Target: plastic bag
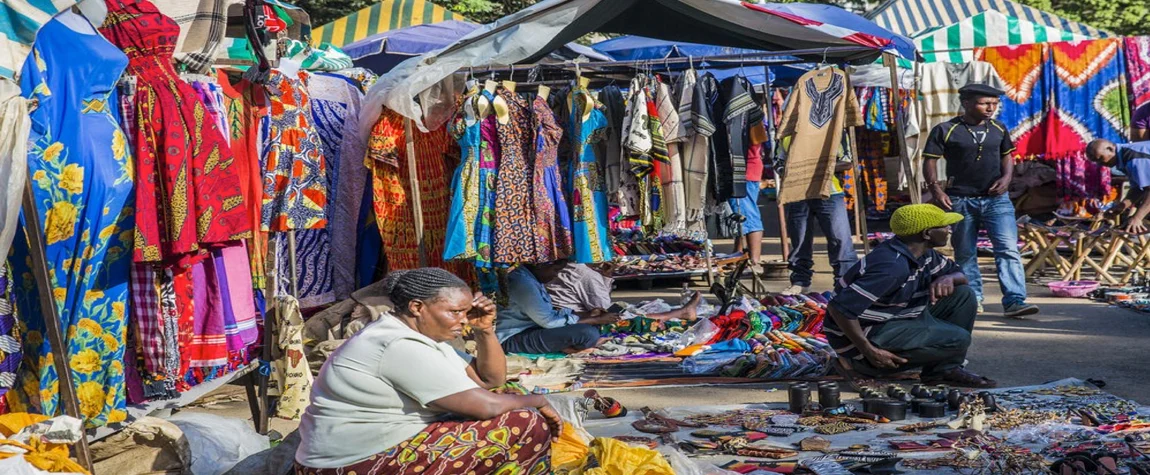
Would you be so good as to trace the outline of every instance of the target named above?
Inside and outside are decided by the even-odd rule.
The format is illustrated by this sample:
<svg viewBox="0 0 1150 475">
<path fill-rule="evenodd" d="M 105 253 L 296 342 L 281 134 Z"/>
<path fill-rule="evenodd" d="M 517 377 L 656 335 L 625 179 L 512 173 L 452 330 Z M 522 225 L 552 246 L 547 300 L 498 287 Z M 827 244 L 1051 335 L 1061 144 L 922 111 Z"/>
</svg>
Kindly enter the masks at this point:
<svg viewBox="0 0 1150 475">
<path fill-rule="evenodd" d="M 590 454 L 599 464 L 595 467 L 582 471 L 571 472 L 580 475 L 675 475 L 675 472 L 665 458 L 658 452 L 645 448 L 631 446 L 618 440 L 607 438 L 597 438 L 591 443 Z"/>
<path fill-rule="evenodd" d="M 673 345 L 675 350 L 677 351 L 692 345 L 699 344 L 704 344 L 711 340 L 715 335 L 719 333 L 720 328 L 712 323 L 709 318 L 701 318 L 696 324 L 682 333 L 678 341 Z"/>
<path fill-rule="evenodd" d="M 243 420 L 201 413 L 189 413 L 185 412 L 168 419 L 182 430 L 189 443 L 191 450 L 190 471 L 197 475 L 219 475 L 225 473 L 242 460 L 271 447 L 267 437 L 259 434 Z"/>
<path fill-rule="evenodd" d="M 1008 432 L 1004 438 L 1010 443 L 1047 445 L 1054 441 L 1071 439 L 1071 437 L 1080 432 L 1092 433 L 1091 430 L 1078 425 L 1061 423 L 1045 423 L 1047 424 L 1030 425 L 1017 428 Z"/>
</svg>

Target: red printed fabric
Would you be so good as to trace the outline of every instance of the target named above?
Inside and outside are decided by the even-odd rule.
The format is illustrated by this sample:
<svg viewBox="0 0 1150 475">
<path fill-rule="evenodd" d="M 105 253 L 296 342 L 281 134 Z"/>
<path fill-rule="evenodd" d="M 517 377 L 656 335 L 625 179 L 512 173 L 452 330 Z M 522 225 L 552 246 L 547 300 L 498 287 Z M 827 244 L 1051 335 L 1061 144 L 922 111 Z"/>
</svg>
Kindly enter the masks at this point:
<svg viewBox="0 0 1150 475">
<path fill-rule="evenodd" d="M 414 437 L 362 461 L 344 467 L 316 469 L 295 463 L 295 475 L 437 475 L 460 474 L 537 475 L 551 473 L 551 447 L 550 432 L 543 417 L 534 411 L 518 410 L 505 413 L 493 419 L 476 421 L 448 421 L 432 423 Z"/>
<path fill-rule="evenodd" d="M 418 242 L 415 231 L 415 218 L 402 116 L 386 108 L 372 129 L 364 164 L 372 173 L 373 206 L 380 231 L 389 271 L 420 268 Z M 446 227 L 452 195 L 449 157 L 459 157 L 459 148 L 445 126 L 436 131 L 423 134 L 413 127 L 416 172 L 419 183 L 423 222 L 426 266 L 444 268 L 469 282 L 475 282 L 474 265 L 468 262 L 455 261 L 445 262 L 442 257 L 446 238 Z"/>
<path fill-rule="evenodd" d="M 173 65 L 173 53 L 179 34 L 179 26 L 147 0 L 106 0 L 110 14 L 100 31 L 111 42 L 123 50 L 130 60 L 126 72 L 137 77 L 136 114 L 138 123 L 133 152 L 136 159 L 136 224 L 134 259 L 138 262 L 165 262 L 187 265 L 203 257 L 201 251 L 206 245 L 249 238 L 251 229 L 240 188 L 240 176 L 235 172 L 233 155 L 221 130 L 194 89 L 178 77 Z"/>
</svg>

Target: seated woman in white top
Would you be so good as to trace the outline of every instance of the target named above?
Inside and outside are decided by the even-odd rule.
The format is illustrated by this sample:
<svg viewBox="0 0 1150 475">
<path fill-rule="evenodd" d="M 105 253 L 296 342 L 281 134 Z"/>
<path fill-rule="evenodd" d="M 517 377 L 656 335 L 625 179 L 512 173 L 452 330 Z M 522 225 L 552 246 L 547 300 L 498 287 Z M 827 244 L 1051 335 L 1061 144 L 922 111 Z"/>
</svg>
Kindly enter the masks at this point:
<svg viewBox="0 0 1150 475">
<path fill-rule="evenodd" d="M 296 474 L 313 475 L 342 474 L 379 475 L 470 473 L 549 473 L 551 440 L 558 437 L 561 420 L 542 396 L 499 395 L 488 391 L 506 382 L 506 358 L 494 333 L 495 305 L 480 293 L 473 296 L 465 282 L 447 271 L 435 267 L 389 273 L 384 288 L 395 308 L 367 326 L 341 346 L 323 366 L 313 386 L 311 402 L 300 423 L 301 444 L 296 453 Z M 476 336 L 478 356 L 469 364 L 447 343 L 460 335 L 468 322 Z"/>
</svg>

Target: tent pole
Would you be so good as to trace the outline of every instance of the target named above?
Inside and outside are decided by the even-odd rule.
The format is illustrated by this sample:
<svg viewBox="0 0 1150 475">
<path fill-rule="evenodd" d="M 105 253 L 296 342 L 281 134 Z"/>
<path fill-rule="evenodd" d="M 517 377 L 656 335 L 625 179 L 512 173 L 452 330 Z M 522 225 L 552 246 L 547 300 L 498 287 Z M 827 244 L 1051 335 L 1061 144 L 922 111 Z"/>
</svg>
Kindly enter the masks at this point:
<svg viewBox="0 0 1150 475">
<path fill-rule="evenodd" d="M 46 246 L 43 240 L 40 216 L 35 204 L 32 176 L 29 172 L 25 185 L 23 204 L 22 204 L 32 272 L 37 285 L 42 317 L 44 321 L 48 340 L 59 382 L 58 387 L 61 407 L 65 415 L 85 420 L 80 411 L 69 362 L 68 348 L 61 325 L 59 310 L 54 297 L 47 266 Z M 85 469 L 92 472 L 92 461 L 86 434 L 82 433 L 80 438 L 73 446 L 76 458 Z"/>
<path fill-rule="evenodd" d="M 852 165 L 856 181 L 854 189 L 856 197 L 855 205 L 856 230 L 863 245 L 864 253 L 869 253 L 870 249 L 868 234 L 869 234 L 863 197 L 858 191 L 860 189 L 859 184 L 862 179 L 862 177 L 859 171 L 860 165 L 858 154 L 859 150 L 855 126 L 848 129 L 850 143 L 852 150 Z"/>
<path fill-rule="evenodd" d="M 420 186 L 418 176 L 412 123 L 410 119 L 405 118 L 404 122 L 407 162 L 409 178 L 412 193 L 410 199 L 414 216 L 415 234 L 418 247 L 419 263 L 420 267 L 426 267 L 428 263 L 424 238 L 424 221 Z"/>
<path fill-rule="evenodd" d="M 782 176 L 775 174 L 776 191 L 775 198 L 780 229 L 780 241 L 781 261 L 787 261 L 790 251 L 789 239 L 785 214 L 785 207 L 779 199 L 782 181 Z M 771 83 L 769 67 L 764 65 L 764 77 L 767 82 L 766 95 L 764 99 L 764 105 L 767 119 L 771 125 L 770 130 L 770 134 L 774 140 L 779 140 L 776 136 L 777 131 L 774 126 L 774 112 L 772 100 L 774 89 Z M 774 153 L 774 149 L 768 152 Z M 767 153 L 761 154 L 765 157 Z"/>
<path fill-rule="evenodd" d="M 894 117 L 895 131 L 900 160 L 904 168 L 913 174 L 908 184 L 912 203 L 917 204 L 923 202 L 918 177 L 913 168 L 907 145 L 905 125 L 899 118 L 897 112 Z M 891 53 L 883 53 L 883 61 L 889 68 L 893 93 L 892 98 L 897 104 L 901 104 L 903 93 L 899 82 L 896 56 Z"/>
</svg>

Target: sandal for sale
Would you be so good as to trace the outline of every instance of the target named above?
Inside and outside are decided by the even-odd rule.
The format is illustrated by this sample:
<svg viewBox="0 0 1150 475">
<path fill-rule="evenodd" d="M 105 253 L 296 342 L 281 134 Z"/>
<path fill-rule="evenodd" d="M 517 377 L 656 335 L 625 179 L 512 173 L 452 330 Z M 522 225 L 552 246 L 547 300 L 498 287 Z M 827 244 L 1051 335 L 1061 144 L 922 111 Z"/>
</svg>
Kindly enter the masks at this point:
<svg viewBox="0 0 1150 475">
<path fill-rule="evenodd" d="M 1097 464 L 1088 457 L 1083 455 L 1069 455 L 1068 455 L 1054 462 L 1051 466 L 1050 471 L 1056 475 L 1093 475 L 1097 470 Z"/>
<path fill-rule="evenodd" d="M 583 397 L 593 400 L 595 409 L 603 414 L 607 418 L 616 418 L 626 416 L 628 412 L 626 408 L 621 405 L 617 400 L 599 395 L 596 390 L 588 390 Z"/>
<path fill-rule="evenodd" d="M 982 389 L 996 388 L 997 384 L 994 380 L 978 375 L 961 367 L 952 369 L 941 374 L 935 375 L 922 379 L 922 383 L 926 385 L 944 384 L 952 386 Z"/>
</svg>

